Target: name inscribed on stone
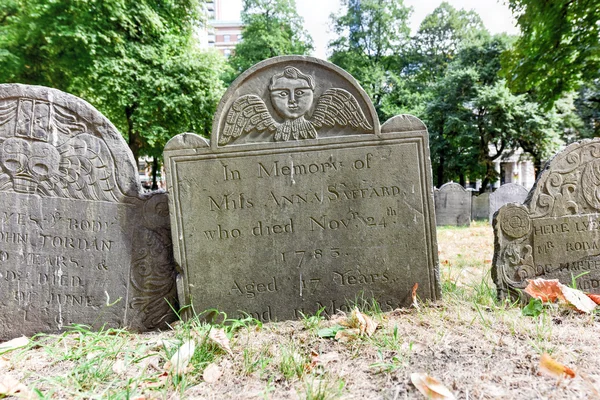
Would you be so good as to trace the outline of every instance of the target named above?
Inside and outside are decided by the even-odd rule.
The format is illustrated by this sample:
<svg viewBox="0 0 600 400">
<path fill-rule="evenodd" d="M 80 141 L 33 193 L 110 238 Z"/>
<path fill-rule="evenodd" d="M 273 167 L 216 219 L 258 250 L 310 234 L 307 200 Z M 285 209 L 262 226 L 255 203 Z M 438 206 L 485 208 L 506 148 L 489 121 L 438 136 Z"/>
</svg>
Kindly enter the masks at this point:
<svg viewBox="0 0 600 400">
<path fill-rule="evenodd" d="M 357 119 L 356 132 L 348 127 L 337 133 L 324 129 L 317 112 L 303 120 L 311 103 L 304 104 L 301 116 L 286 116 L 283 101 L 271 112 L 265 111 L 273 105 L 235 86 L 227 92 L 245 94 L 238 98 L 225 96 L 219 109 L 228 110 L 225 128 L 229 135 L 218 141 L 214 132 L 210 143 L 193 134 L 179 135 L 167 145 L 165 152 L 174 236 L 175 257 L 181 268 L 179 293 L 181 304 L 193 304 L 196 313 L 215 308 L 232 317 L 241 317 L 246 313 L 263 321 L 291 319 L 323 309 L 326 314 L 349 309 L 351 303 L 375 299 L 384 311 L 411 304 L 411 288 L 419 283 L 419 297 L 438 299 L 437 250 L 426 129 L 419 120 L 417 128 L 401 134 L 379 127 L 374 110 Z M 359 107 L 365 96 L 338 76 L 338 70 L 320 61 L 314 65 L 305 58 L 284 57 L 281 61 L 267 61 L 264 68 L 254 68 L 264 82 L 274 82 L 272 93 L 292 93 L 287 87 L 296 87 L 296 96 L 320 88 L 301 71 L 332 74 L 327 83 L 345 88 L 321 88 L 320 99 L 344 95 Z M 263 114 L 256 121 L 273 121 L 272 136 L 244 136 L 243 130 L 231 134 L 239 105 L 252 101 Z M 293 138 L 293 128 L 301 118 L 308 133 Z M 417 118 L 396 117 L 409 125 Z M 280 123 L 273 119 L 277 111 L 283 117 Z M 324 110 L 323 103 L 318 103 L 315 110 Z"/>
</svg>

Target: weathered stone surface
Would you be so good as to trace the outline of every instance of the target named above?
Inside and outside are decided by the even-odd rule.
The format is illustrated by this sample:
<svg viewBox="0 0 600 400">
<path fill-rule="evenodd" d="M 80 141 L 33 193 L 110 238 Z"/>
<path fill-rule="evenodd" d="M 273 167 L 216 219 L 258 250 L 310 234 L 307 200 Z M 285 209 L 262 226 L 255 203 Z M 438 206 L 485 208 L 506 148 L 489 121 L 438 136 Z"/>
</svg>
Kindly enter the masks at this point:
<svg viewBox="0 0 600 400">
<path fill-rule="evenodd" d="M 298 318 L 300 312 L 313 313 L 323 306 L 328 314 L 348 307 L 348 302 L 375 297 L 385 311 L 410 304 L 413 284 L 419 283 L 418 295 L 423 298 L 437 299 L 440 295 L 427 131 L 421 121 L 411 116 L 394 117 L 380 128 L 375 111 L 367 96 L 352 77 L 334 65 L 309 57 L 286 56 L 264 61 L 243 74 L 227 91 L 218 107 L 210 142 L 191 134 L 178 135 L 168 143 L 164 152 L 174 239 L 175 257 L 181 268 L 178 287 L 181 303 L 193 303 L 196 312 L 216 308 L 235 318 L 246 312 L 264 321 Z"/>
<path fill-rule="evenodd" d="M 78 98 L 56 90 L 43 87 L 11 84 L 0 86 L 0 203 L 4 205 L 0 211 L 0 339 L 43 332 L 59 332 L 64 326 L 75 323 L 99 327 L 129 327 L 138 331 L 155 328 L 174 316 L 166 300 L 175 301 L 174 266 L 170 241 L 168 206 L 165 192 L 142 196 L 135 162 L 124 140 L 111 123 L 89 104 Z"/>
<path fill-rule="evenodd" d="M 490 213 L 490 192 L 486 192 L 472 197 L 471 216 L 471 220 L 488 220 Z"/>
<path fill-rule="evenodd" d="M 437 226 L 466 226 L 470 225 L 471 217 L 471 193 L 457 183 L 450 182 L 445 184 L 440 188 L 434 192 L 435 198 L 435 213 Z"/>
<path fill-rule="evenodd" d="M 494 214 L 504 205 L 510 203 L 518 203 L 522 204 L 525 200 L 529 191 L 521 185 L 513 183 L 508 183 L 501 186 L 490 195 L 489 200 L 489 219 L 491 223 Z"/>
<path fill-rule="evenodd" d="M 515 296 L 527 285 L 527 280 L 539 277 L 547 279 L 558 279 L 565 284 L 571 284 L 574 277 L 580 289 L 596 293 L 600 291 L 600 140 L 594 139 L 572 144 L 554 158 L 540 175 L 523 205 L 509 204 L 501 207 L 494 219 L 495 247 L 492 275 L 497 286 L 500 297 Z"/>
</svg>

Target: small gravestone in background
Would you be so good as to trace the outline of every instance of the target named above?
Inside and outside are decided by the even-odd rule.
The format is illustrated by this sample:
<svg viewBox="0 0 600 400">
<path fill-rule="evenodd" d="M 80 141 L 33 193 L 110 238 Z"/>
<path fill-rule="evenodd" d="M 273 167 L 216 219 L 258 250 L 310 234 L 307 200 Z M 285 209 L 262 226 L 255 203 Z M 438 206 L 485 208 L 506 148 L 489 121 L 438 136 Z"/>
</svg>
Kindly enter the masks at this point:
<svg viewBox="0 0 600 400">
<path fill-rule="evenodd" d="M 375 111 L 366 94 L 349 74 L 332 64 L 309 57 L 285 56 L 261 62 L 240 76 L 227 91 L 217 109 L 210 142 L 194 134 L 180 134 L 168 143 L 164 152 L 171 206 L 175 256 L 181 268 L 178 286 L 181 303 L 192 303 L 196 312 L 214 308 L 238 318 L 245 312 L 263 321 L 291 319 L 323 309 L 328 315 L 356 300 L 375 298 L 384 311 L 411 304 L 411 288 L 417 282 L 419 297 L 438 300 L 440 293 L 427 130 L 422 122 L 412 116 L 397 116 L 380 127 Z"/>
<path fill-rule="evenodd" d="M 490 194 L 488 191 L 473 197 L 472 196 L 471 217 L 472 220 L 488 220 L 490 212 Z"/>
<path fill-rule="evenodd" d="M 471 219 L 471 193 L 457 183 L 450 182 L 445 184 L 435 192 L 435 213 L 437 226 L 469 226 Z"/>
<path fill-rule="evenodd" d="M 494 213 L 497 211 L 504 205 L 510 203 L 518 203 L 522 204 L 525 200 L 529 191 L 521 185 L 513 183 L 508 183 L 501 186 L 490 195 L 489 200 L 489 219 L 491 223 Z"/>
<path fill-rule="evenodd" d="M 0 339 L 43 332 L 57 332 L 69 324 L 86 324 L 94 327 L 127 327 L 137 330 L 149 330 L 173 319 L 173 314 L 167 301 L 175 301 L 174 267 L 170 239 L 167 198 L 165 194 L 142 195 L 135 162 L 125 142 L 110 122 L 85 101 L 57 90 L 42 87 L 11 84 L 0 86 L 0 202 L 3 206 L 0 214 Z"/>
<path fill-rule="evenodd" d="M 500 297 L 515 296 L 527 285 L 527 280 L 536 278 L 557 279 L 564 284 L 571 284 L 574 278 L 579 289 L 596 293 L 600 291 L 600 140 L 594 139 L 572 144 L 555 156 L 539 177 L 528 198 L 523 205 L 509 204 L 501 207 L 494 219 L 495 247 L 492 275 Z"/>
</svg>

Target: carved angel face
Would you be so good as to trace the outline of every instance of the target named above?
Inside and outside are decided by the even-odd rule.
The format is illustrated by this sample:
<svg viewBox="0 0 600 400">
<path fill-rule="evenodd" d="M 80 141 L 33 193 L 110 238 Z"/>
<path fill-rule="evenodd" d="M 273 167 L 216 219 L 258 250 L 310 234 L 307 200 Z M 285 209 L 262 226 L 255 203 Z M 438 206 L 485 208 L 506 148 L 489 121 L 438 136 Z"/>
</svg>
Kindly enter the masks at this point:
<svg viewBox="0 0 600 400">
<path fill-rule="evenodd" d="M 273 106 L 279 115 L 286 119 L 296 119 L 306 114 L 312 105 L 313 101 L 313 91 L 307 81 L 299 78 L 295 79 L 283 76 L 275 80 L 271 88 L 271 99 Z"/>
</svg>

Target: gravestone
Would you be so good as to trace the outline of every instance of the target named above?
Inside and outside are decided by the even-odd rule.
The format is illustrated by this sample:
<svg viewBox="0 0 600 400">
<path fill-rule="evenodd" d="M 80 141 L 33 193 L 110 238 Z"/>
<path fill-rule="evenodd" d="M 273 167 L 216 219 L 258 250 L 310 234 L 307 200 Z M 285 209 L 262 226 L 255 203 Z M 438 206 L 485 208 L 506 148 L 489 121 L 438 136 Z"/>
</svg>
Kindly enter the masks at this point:
<svg viewBox="0 0 600 400">
<path fill-rule="evenodd" d="M 518 203 L 522 204 L 525 200 L 529 191 L 521 185 L 513 183 L 508 183 L 501 186 L 490 195 L 489 200 L 489 219 L 491 223 L 494 214 L 504 205 L 510 203 Z"/>
<path fill-rule="evenodd" d="M 577 287 L 588 292 L 600 293 L 600 140 L 594 139 L 572 144 L 553 158 L 540 175 L 524 204 L 509 204 L 501 207 L 494 219 L 495 247 L 492 275 L 500 297 L 516 297 L 528 284 L 527 280 L 536 278 L 557 279 L 569 286 L 575 278 Z"/>
<path fill-rule="evenodd" d="M 375 298 L 384 311 L 411 304 L 411 288 L 417 282 L 419 297 L 434 300 L 440 297 L 436 240 L 427 131 L 422 122 L 411 116 L 396 116 L 381 126 L 369 98 L 349 74 L 330 63 L 309 57 L 285 56 L 263 61 L 241 75 L 226 92 L 217 109 L 210 142 L 194 134 L 181 134 L 168 142 L 164 153 L 173 230 L 175 258 L 182 272 L 177 281 L 181 304 L 193 304 L 197 313 L 214 308 L 239 318 L 245 312 L 263 321 L 291 319 L 323 309 L 326 314 L 348 309 L 349 302 Z"/>
<path fill-rule="evenodd" d="M 471 217 L 471 193 L 458 183 L 450 182 L 445 184 L 435 192 L 435 213 L 437 226 L 466 226 L 470 225 Z"/>
<path fill-rule="evenodd" d="M 124 140 L 112 124 L 88 103 L 71 95 L 44 87 L 7 84 L 0 87 L 0 202 L 3 206 L 0 213 L 0 339 L 43 332 L 59 332 L 69 324 L 86 324 L 93 328 L 108 327 L 126 327 L 139 331 L 153 329 L 174 318 L 167 300 L 175 302 L 176 290 L 169 228 L 168 203 L 165 193 L 142 195 L 136 166 L 132 155 Z"/>
<path fill-rule="evenodd" d="M 472 220 L 488 220 L 490 213 L 490 194 L 488 191 L 483 193 L 472 197 L 471 216 Z"/>
</svg>

